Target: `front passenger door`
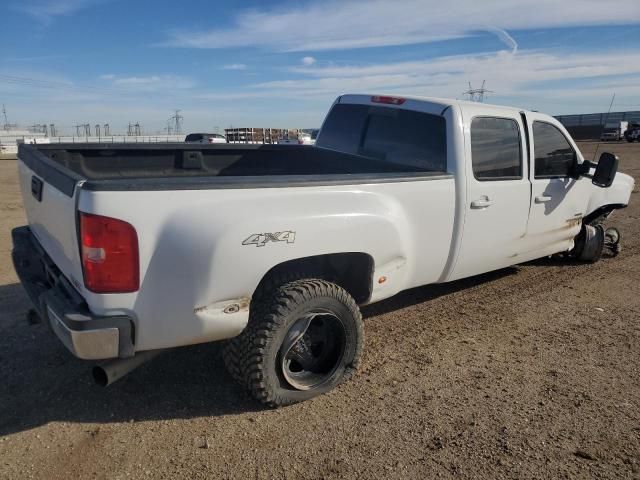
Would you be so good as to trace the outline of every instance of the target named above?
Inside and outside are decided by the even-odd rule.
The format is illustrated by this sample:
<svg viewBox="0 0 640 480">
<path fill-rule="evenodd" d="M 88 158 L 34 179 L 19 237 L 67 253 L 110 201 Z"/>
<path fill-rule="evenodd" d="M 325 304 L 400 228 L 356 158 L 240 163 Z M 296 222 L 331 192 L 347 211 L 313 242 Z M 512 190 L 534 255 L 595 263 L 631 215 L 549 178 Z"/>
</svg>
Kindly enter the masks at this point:
<svg viewBox="0 0 640 480">
<path fill-rule="evenodd" d="M 577 180 L 570 176 L 579 153 L 574 145 L 560 126 L 551 123 L 548 117 L 533 113 L 527 115 L 532 139 L 533 159 L 530 172 L 532 188 L 531 207 L 527 229 L 528 258 L 532 259 L 572 249 L 573 238 L 580 232 L 582 218 L 587 208 L 589 181 L 583 178 Z"/>
</svg>

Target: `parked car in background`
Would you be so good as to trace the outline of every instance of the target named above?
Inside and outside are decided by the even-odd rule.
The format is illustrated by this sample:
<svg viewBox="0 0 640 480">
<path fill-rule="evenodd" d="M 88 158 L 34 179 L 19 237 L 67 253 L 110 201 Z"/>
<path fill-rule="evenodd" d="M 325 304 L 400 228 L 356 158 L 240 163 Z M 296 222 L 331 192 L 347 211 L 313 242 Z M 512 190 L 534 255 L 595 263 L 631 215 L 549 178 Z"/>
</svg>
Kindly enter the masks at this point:
<svg viewBox="0 0 640 480">
<path fill-rule="evenodd" d="M 320 130 L 318 129 L 313 129 L 310 134 L 310 139 L 311 145 L 315 145 L 318 134 Z"/>
<path fill-rule="evenodd" d="M 312 145 L 311 136 L 309 133 L 299 132 L 297 136 L 286 136 L 276 142 L 280 145 Z"/>
<path fill-rule="evenodd" d="M 605 125 L 600 137 L 600 141 L 618 141 L 622 139 L 628 127 L 628 121 L 620 121 L 618 122 L 607 122 Z"/>
<path fill-rule="evenodd" d="M 96 379 L 105 386 L 166 348 L 229 339 L 222 355 L 231 375 L 258 400 L 272 407 L 300 402 L 328 391 L 353 375 L 359 365 L 365 333 L 360 308 L 416 286 L 457 280 L 555 254 L 586 262 L 596 262 L 613 235 L 602 224 L 614 210 L 626 207 L 635 184 L 632 177 L 617 172 L 618 158 L 604 152 L 597 163 L 586 160 L 562 124 L 552 117 L 532 111 L 457 100 L 369 95 L 343 95 L 332 105 L 313 148 L 299 145 L 115 145 L 93 144 L 20 145 L 18 158 L 19 178 L 28 225 L 13 230 L 14 266 L 39 315 L 73 354 L 82 359 L 112 359 L 95 370 Z"/>
<path fill-rule="evenodd" d="M 312 129 L 306 130 L 307 129 L 298 131 L 297 135 L 286 135 L 278 141 L 278 144 L 287 144 L 291 145 L 295 144 L 300 145 L 314 145 L 319 131 L 319 129 Z"/>
<path fill-rule="evenodd" d="M 630 122 L 627 127 L 624 133 L 624 138 L 629 142 L 640 141 L 640 124 Z"/>
<path fill-rule="evenodd" d="M 227 143 L 227 139 L 224 135 L 215 133 L 191 133 L 186 136 L 185 141 L 187 143 L 212 144 Z"/>
<path fill-rule="evenodd" d="M 312 145 L 316 142 L 312 141 L 311 134 L 309 133 L 304 132 L 299 135 L 298 140 L 299 140 L 299 144 L 304 145 Z"/>
</svg>

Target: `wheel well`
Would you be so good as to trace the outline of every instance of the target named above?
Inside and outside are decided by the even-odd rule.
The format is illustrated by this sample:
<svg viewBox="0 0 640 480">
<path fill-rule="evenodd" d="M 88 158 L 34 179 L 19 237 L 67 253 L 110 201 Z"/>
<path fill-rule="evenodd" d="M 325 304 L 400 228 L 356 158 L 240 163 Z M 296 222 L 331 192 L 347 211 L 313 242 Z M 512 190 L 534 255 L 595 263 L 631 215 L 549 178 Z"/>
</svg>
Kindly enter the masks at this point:
<svg viewBox="0 0 640 480">
<path fill-rule="evenodd" d="M 374 270 L 374 260 L 369 254 L 357 252 L 346 252 L 320 255 L 300 258 L 287 261 L 273 267 L 263 276 L 256 290 L 275 277 L 290 278 L 291 275 L 302 274 L 306 276 L 311 276 L 333 282 L 345 289 L 355 300 L 359 304 L 367 302 L 371 296 L 373 286 L 372 282 Z"/>
<path fill-rule="evenodd" d="M 589 224 L 600 217 L 605 216 L 612 212 L 613 210 L 625 208 L 628 205 L 620 204 L 608 204 L 599 207 L 589 214 L 583 218 L 583 223 Z"/>
</svg>

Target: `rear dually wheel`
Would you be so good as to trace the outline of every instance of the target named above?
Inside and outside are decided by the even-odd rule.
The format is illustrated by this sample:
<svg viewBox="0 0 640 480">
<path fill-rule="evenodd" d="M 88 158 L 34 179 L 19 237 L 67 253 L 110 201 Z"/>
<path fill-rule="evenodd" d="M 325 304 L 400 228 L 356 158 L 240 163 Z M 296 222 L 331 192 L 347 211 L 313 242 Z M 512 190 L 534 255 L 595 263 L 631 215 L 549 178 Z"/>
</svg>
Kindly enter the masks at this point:
<svg viewBox="0 0 640 480">
<path fill-rule="evenodd" d="M 357 368 L 363 345 L 363 327 L 360 311 L 354 299 L 340 286 L 324 280 L 307 278 L 269 287 L 269 291 L 257 291 L 251 306 L 249 323 L 241 335 L 231 340 L 225 348 L 225 362 L 232 376 L 247 388 L 256 399 L 271 407 L 285 406 L 312 398 L 329 391 L 352 376 Z"/>
</svg>

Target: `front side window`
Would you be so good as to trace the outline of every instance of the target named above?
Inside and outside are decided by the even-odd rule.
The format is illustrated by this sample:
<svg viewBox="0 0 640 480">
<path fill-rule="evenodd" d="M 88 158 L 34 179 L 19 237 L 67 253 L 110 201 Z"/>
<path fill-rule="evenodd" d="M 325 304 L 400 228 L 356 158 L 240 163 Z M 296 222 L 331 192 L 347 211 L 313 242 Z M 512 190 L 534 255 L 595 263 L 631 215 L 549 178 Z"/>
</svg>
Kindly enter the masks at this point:
<svg viewBox="0 0 640 480">
<path fill-rule="evenodd" d="M 567 177 L 571 175 L 575 161 L 575 152 L 566 138 L 558 128 L 548 123 L 536 121 L 533 124 L 533 131 L 535 158 L 535 178 Z"/>
<path fill-rule="evenodd" d="M 353 104 L 338 104 L 333 107 L 326 120 L 318 139 L 317 145 L 326 148 L 367 157 L 391 164 L 399 171 L 446 171 L 446 121 L 442 116 L 395 108 Z"/>
<path fill-rule="evenodd" d="M 488 117 L 477 117 L 472 120 L 471 131 L 472 167 L 475 178 L 482 181 L 491 180 L 510 180 L 522 178 L 522 160 L 519 128 L 517 122 L 512 119 Z"/>
</svg>

